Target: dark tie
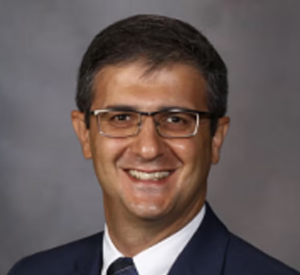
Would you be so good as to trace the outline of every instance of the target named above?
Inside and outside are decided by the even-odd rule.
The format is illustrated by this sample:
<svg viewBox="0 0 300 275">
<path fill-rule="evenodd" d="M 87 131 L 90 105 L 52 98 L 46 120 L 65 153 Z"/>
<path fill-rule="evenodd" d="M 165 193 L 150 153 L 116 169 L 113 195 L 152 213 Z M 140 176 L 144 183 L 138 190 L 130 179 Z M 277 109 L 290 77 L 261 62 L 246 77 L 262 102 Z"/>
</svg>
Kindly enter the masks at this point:
<svg viewBox="0 0 300 275">
<path fill-rule="evenodd" d="M 107 271 L 107 275 L 138 275 L 138 273 L 135 267 L 132 259 L 130 258 L 122 257 L 124 258 L 119 258 L 112 263 L 109 267 Z"/>
</svg>

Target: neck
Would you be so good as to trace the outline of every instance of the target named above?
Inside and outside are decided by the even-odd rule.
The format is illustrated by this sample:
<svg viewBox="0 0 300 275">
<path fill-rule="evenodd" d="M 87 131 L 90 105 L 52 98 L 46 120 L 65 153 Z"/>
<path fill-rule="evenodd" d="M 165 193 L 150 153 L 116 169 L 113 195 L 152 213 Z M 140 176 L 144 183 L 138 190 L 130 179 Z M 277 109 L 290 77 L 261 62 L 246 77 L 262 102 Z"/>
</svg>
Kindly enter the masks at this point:
<svg viewBox="0 0 300 275">
<path fill-rule="evenodd" d="M 129 213 L 120 213 L 116 211 L 111 207 L 105 208 L 106 221 L 110 238 L 118 250 L 126 257 L 132 257 L 174 234 L 186 225 L 198 214 L 205 202 L 205 197 L 192 209 L 188 209 L 182 213 L 181 218 L 178 220 L 178 216 L 171 213 L 166 217 L 158 219 L 145 219 L 136 217 Z M 119 213 L 119 215 L 115 214 Z"/>
</svg>

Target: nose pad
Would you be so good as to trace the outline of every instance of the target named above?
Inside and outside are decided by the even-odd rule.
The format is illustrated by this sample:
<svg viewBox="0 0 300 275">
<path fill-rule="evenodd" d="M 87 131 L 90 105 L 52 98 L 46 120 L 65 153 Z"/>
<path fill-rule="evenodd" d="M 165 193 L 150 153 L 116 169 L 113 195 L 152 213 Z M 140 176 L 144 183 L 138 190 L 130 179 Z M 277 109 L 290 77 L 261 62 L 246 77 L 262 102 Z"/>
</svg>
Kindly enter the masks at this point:
<svg viewBox="0 0 300 275">
<path fill-rule="evenodd" d="M 138 124 L 139 132 L 137 136 L 135 136 L 131 147 L 132 152 L 137 155 L 144 159 L 150 160 L 158 157 L 163 154 L 165 146 L 163 139 L 158 133 L 157 128 L 158 124 L 154 121 L 153 117 L 147 117 L 142 118 L 144 119 Z"/>
<path fill-rule="evenodd" d="M 159 136 L 161 136 L 159 132 L 159 123 L 158 122 L 154 120 L 154 117 L 153 120 L 156 132 Z"/>
</svg>

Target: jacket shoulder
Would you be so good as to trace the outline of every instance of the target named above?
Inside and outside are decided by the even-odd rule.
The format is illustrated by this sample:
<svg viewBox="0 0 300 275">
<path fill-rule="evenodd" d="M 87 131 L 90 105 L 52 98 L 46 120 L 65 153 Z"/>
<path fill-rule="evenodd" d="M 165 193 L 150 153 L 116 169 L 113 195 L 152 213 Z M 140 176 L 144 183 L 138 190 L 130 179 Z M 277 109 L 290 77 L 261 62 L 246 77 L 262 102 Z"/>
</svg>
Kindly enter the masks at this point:
<svg viewBox="0 0 300 275">
<path fill-rule="evenodd" d="M 64 273 L 69 274 L 73 274 L 77 267 L 78 262 L 83 265 L 91 259 L 95 257 L 96 253 L 99 248 L 101 249 L 102 237 L 103 233 L 99 233 L 58 247 L 57 247 L 41 252 L 32 255 L 24 258 L 15 264 L 9 272 L 8 275 L 38 275 L 42 274 L 47 275 L 55 275 Z"/>
<path fill-rule="evenodd" d="M 300 273 L 284 264 L 276 259 L 266 254 L 260 250 L 245 241 L 234 235 L 230 234 L 227 251 L 225 264 L 224 268 L 225 272 L 225 275 L 231 274 L 248 275 L 264 275 L 268 274 L 277 275 L 300 275 Z M 235 272 L 232 273 L 233 269 Z"/>
</svg>

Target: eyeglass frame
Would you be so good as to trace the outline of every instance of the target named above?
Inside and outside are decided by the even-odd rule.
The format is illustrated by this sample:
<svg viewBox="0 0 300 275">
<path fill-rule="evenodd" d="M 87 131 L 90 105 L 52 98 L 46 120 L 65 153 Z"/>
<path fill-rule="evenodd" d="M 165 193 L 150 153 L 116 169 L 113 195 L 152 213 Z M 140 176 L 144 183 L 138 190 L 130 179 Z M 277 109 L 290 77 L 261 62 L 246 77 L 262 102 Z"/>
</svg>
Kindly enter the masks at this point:
<svg viewBox="0 0 300 275">
<path fill-rule="evenodd" d="M 99 133 L 103 136 L 113 138 L 124 138 L 128 137 L 137 136 L 140 131 L 142 128 L 142 116 L 144 116 L 153 117 L 153 118 L 155 125 L 156 130 L 159 136 L 166 138 L 186 138 L 195 136 L 198 132 L 198 130 L 200 123 L 200 116 L 205 116 L 206 118 L 215 119 L 216 117 L 212 113 L 208 112 L 195 110 L 191 109 L 181 108 L 177 108 L 163 109 L 158 111 L 150 112 L 144 112 L 138 111 L 134 109 L 120 108 L 109 108 L 105 109 L 100 109 L 92 110 L 90 111 L 90 115 L 96 116 L 98 129 Z M 122 112 L 122 111 L 126 112 L 130 112 L 139 114 L 140 118 L 140 120 L 137 125 L 137 129 L 135 133 L 129 135 L 121 136 L 116 136 L 108 135 L 104 133 L 101 131 L 99 115 L 100 113 L 111 112 Z M 164 112 L 168 112 L 173 113 L 183 112 L 196 114 L 196 124 L 194 132 L 188 135 L 182 136 L 172 136 L 164 135 L 160 132 L 159 127 L 159 123 L 155 120 L 154 116 L 157 114 L 162 113 Z"/>
</svg>

